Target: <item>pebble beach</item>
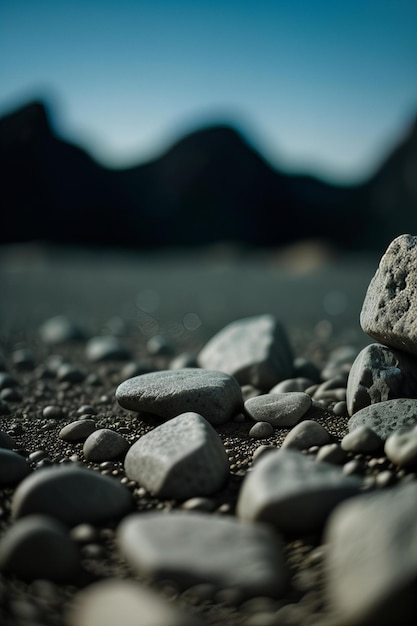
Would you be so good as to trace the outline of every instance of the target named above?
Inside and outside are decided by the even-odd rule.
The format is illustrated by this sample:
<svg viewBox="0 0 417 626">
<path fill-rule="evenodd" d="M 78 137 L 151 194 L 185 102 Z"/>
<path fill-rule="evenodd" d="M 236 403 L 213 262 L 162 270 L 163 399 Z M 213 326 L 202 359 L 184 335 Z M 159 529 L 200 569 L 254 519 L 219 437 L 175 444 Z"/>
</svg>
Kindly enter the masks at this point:
<svg viewBox="0 0 417 626">
<path fill-rule="evenodd" d="M 215 626 L 362 626 L 415 624 L 417 613 L 415 596 L 417 517 L 417 237 L 403 234 L 378 254 L 341 254 L 315 243 L 257 254 L 228 246 L 191 252 L 136 253 L 118 251 L 50 248 L 39 244 L 5 246 L 0 252 L 0 273 L 3 296 L 0 311 L 0 620 L 4 626 Z"/>
</svg>

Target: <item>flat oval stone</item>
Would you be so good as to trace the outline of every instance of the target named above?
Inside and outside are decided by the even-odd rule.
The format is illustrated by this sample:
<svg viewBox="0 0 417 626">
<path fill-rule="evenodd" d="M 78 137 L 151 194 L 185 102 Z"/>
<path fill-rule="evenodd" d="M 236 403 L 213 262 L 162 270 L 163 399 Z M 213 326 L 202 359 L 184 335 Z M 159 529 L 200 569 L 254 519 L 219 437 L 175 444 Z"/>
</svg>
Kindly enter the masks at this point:
<svg viewBox="0 0 417 626">
<path fill-rule="evenodd" d="M 272 315 L 261 315 L 238 320 L 229 324 L 207 342 L 197 357 L 200 366 L 209 369 L 222 371 L 234 376 L 240 385 L 250 384 L 262 390 L 268 390 L 282 380 L 291 376 L 293 372 L 293 353 L 286 333 L 282 325 L 277 318 Z"/>
<path fill-rule="evenodd" d="M 0 541 L 0 570 L 6 573 L 16 575 L 27 580 L 44 579 L 62 582 L 73 581 L 80 572 L 80 557 L 76 545 L 71 539 L 66 526 L 52 517 L 44 515 L 30 515 L 14 522 L 5 532 Z"/>
<path fill-rule="evenodd" d="M 316 445 L 321 446 L 331 442 L 331 437 L 327 430 L 317 422 L 313 420 L 304 420 L 292 428 L 285 438 L 282 444 L 281 448 L 293 448 L 299 450 L 304 450 Z"/>
<path fill-rule="evenodd" d="M 252 419 L 271 423 L 274 427 L 292 427 L 300 420 L 311 406 L 312 400 L 310 396 L 303 392 L 286 392 L 284 393 L 272 393 L 264 394 L 248 399 L 244 404 L 245 411 Z"/>
<path fill-rule="evenodd" d="M 173 580 L 181 589 L 208 582 L 218 587 L 236 589 L 246 596 L 280 596 L 287 585 L 288 573 L 284 563 L 282 542 L 273 530 L 262 524 L 244 524 L 231 517 L 222 517 L 200 512 L 186 511 L 173 511 L 168 514 L 154 513 L 133 514 L 124 519 L 117 529 L 117 540 L 122 553 L 137 573 L 155 580 Z"/>
<path fill-rule="evenodd" d="M 228 459 L 222 442 L 216 431 L 201 415 L 190 412 L 178 416 L 155 428 L 141 437 L 127 452 L 125 460 L 125 468 L 128 478 L 135 480 L 153 494 L 162 497 L 185 500 L 191 497 L 209 495 L 219 490 L 228 478 L 229 472 Z"/>
<path fill-rule="evenodd" d="M 128 441 L 120 434 L 110 429 L 98 429 L 91 433 L 84 442 L 83 451 L 86 460 L 98 462 L 109 460 L 115 460 L 124 457 L 130 445 Z"/>
<path fill-rule="evenodd" d="M 170 419 L 182 413 L 190 411 L 198 413 L 212 424 L 220 424 L 227 421 L 242 409 L 243 403 L 242 393 L 239 385 L 233 377 L 223 372 L 206 370 L 198 368 L 186 368 L 175 370 L 165 370 L 148 373 L 129 379 L 119 385 L 116 391 L 116 399 L 122 407 L 132 411 L 152 413 L 164 419 Z"/>
<path fill-rule="evenodd" d="M 308 533 L 320 530 L 334 507 L 347 498 L 358 493 L 361 483 L 356 477 L 346 477 L 339 468 L 328 463 L 318 463 L 297 451 L 280 449 L 261 456 L 252 469 L 246 476 L 239 493 L 237 505 L 237 515 L 241 520 L 251 522 L 264 522 L 270 524 L 283 533 Z"/>
<path fill-rule="evenodd" d="M 94 421 L 90 419 L 86 419 L 84 420 L 77 420 L 68 424 L 61 429 L 59 433 L 59 438 L 65 441 L 71 442 L 76 441 L 84 441 L 90 434 L 96 430 L 96 426 Z"/>
<path fill-rule="evenodd" d="M 380 261 L 379 266 L 369 285 L 364 301 L 360 317 L 360 323 L 363 331 L 383 344 L 417 355 L 417 237 L 409 234 L 403 234 L 392 241 Z"/>
<path fill-rule="evenodd" d="M 386 401 L 367 406 L 356 413 L 351 417 L 348 423 L 348 428 L 350 432 L 354 430 L 359 426 L 366 426 L 372 429 L 381 439 L 385 440 L 393 432 L 399 429 L 410 428 L 417 425 L 417 399 L 400 398 Z"/>
<path fill-rule="evenodd" d="M 4 448 L 0 448 L 0 485 L 13 485 L 18 483 L 31 473 L 31 469 L 25 458 L 19 454 L 9 449 Z"/>
<path fill-rule="evenodd" d="M 341 442 L 342 449 L 347 451 L 366 454 L 372 453 L 379 449 L 382 449 L 384 443 L 380 436 L 376 434 L 376 432 L 369 427 L 364 425 L 361 425 L 345 435 Z"/>
<path fill-rule="evenodd" d="M 200 619 L 178 608 L 159 594 L 139 583 L 129 580 L 107 579 L 88 585 L 83 591 L 78 591 L 69 603 L 66 623 L 70 626 L 114 626 L 118 624 L 125 626 L 164 626 L 202 626 Z"/>
<path fill-rule="evenodd" d="M 91 470 L 65 466 L 46 468 L 34 472 L 20 483 L 13 496 L 11 507 L 13 518 L 19 518 L 34 513 L 39 513 L 49 515 L 69 525 L 75 525 L 83 522 L 98 523 L 108 520 L 120 518 L 132 509 L 133 501 L 129 490 L 116 480 Z"/>
<path fill-rule="evenodd" d="M 417 384 L 417 359 L 407 353 L 374 343 L 367 346 L 359 353 L 353 364 L 349 374 L 346 395 L 347 407 L 350 416 L 366 406 L 390 399 L 412 397 L 416 394 Z"/>
</svg>

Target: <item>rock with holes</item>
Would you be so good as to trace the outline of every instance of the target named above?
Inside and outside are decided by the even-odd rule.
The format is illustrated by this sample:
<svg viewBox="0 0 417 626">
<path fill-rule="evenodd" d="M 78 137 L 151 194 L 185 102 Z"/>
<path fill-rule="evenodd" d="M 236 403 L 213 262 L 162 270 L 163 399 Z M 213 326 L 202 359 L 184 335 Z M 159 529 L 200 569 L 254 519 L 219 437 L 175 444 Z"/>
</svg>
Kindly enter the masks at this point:
<svg viewBox="0 0 417 626">
<path fill-rule="evenodd" d="M 391 626 L 395 624 L 408 625 L 415 624 L 417 609 L 415 582 L 417 578 L 417 485 L 412 483 L 384 491 L 358 496 L 340 505 L 330 517 L 325 530 L 324 541 L 326 548 L 324 568 L 327 605 L 331 618 L 327 623 L 337 626 Z"/>
<path fill-rule="evenodd" d="M 350 419 L 348 423 L 348 428 L 350 432 L 355 430 L 358 426 L 366 426 L 374 431 L 382 440 L 386 440 L 390 434 L 399 429 L 405 429 L 413 427 L 417 425 L 417 399 L 401 398 L 377 403 L 366 407 L 354 414 Z"/>
<path fill-rule="evenodd" d="M 417 237 L 409 234 L 404 234 L 393 240 L 381 259 L 379 266 L 368 288 L 360 317 L 360 322 L 363 330 L 372 337 L 386 345 L 406 351 L 417 355 Z"/>
<path fill-rule="evenodd" d="M 201 367 L 214 370 L 219 370 L 234 376 L 241 385 L 249 384 L 259 389 L 266 391 L 281 381 L 293 375 L 293 355 L 287 335 L 281 323 L 272 315 L 266 314 L 258 316 L 237 320 L 229 324 L 218 333 L 203 347 L 198 356 L 198 362 Z"/>
<path fill-rule="evenodd" d="M 283 544 L 277 533 L 265 525 L 240 523 L 236 518 L 216 516 L 207 513 L 188 511 L 173 511 L 167 514 L 158 512 L 133 514 L 124 519 L 117 529 L 117 537 L 120 550 L 138 574 L 152 580 L 172 580 L 180 589 L 202 584 L 210 584 L 220 588 L 235 589 L 244 596 L 265 596 L 280 597 L 287 586 L 288 575 L 283 556 Z"/>
<path fill-rule="evenodd" d="M 353 364 L 349 374 L 346 394 L 347 408 L 350 415 L 371 404 L 397 398 L 415 397 L 417 393 L 417 358 L 404 352 L 377 343 L 373 343 L 365 347 L 358 355 Z"/>
<path fill-rule="evenodd" d="M 213 494 L 222 487 L 229 475 L 229 463 L 223 444 L 218 434 L 206 419 L 197 413 L 189 412 L 180 415 L 162 424 L 144 435 L 128 450 L 125 460 L 125 468 L 128 478 L 135 480 L 153 494 L 162 497 L 183 500 L 195 496 L 201 496 Z"/>
<path fill-rule="evenodd" d="M 175 370 L 165 370 L 146 373 L 127 380 L 120 384 L 116 391 L 116 398 L 122 407 L 134 411 L 152 413 L 164 419 L 169 419 L 186 412 L 190 411 L 198 413 L 212 424 L 220 424 L 227 421 L 242 409 L 243 403 L 241 388 L 233 377 L 223 372 L 205 370 L 198 368 L 184 368 Z"/>
</svg>

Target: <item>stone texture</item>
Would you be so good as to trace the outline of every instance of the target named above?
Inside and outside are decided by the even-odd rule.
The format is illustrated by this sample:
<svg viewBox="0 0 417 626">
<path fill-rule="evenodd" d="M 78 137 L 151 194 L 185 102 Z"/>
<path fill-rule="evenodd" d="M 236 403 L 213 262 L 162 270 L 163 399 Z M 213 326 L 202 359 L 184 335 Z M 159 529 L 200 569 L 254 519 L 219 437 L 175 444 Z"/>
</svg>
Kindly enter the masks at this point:
<svg viewBox="0 0 417 626">
<path fill-rule="evenodd" d="M 21 482 L 13 495 L 11 507 L 13 517 L 18 518 L 35 513 L 45 514 L 70 525 L 74 525 L 84 522 L 99 523 L 108 520 L 120 518 L 132 509 L 133 501 L 129 490 L 114 479 L 100 474 L 92 470 L 82 469 L 78 467 L 51 467 L 35 471 Z"/>
<path fill-rule="evenodd" d="M 121 406 L 132 411 L 152 413 L 164 419 L 169 419 L 186 412 L 191 411 L 201 414 L 206 420 L 213 424 L 220 424 L 227 421 L 242 409 L 243 401 L 240 386 L 234 378 L 223 372 L 205 370 L 198 368 L 183 368 L 185 369 L 157 371 L 145 374 L 129 379 L 120 384 L 116 391 L 116 398 Z"/>
<path fill-rule="evenodd" d="M 404 428 L 409 428 L 417 425 L 417 399 L 400 398 L 398 399 L 389 400 L 365 407 L 353 415 L 348 422 L 348 428 L 350 432 L 354 430 L 359 426 L 366 426 L 372 429 L 381 439 L 385 440 L 390 434 L 396 430 Z"/>
<path fill-rule="evenodd" d="M 217 587 L 236 589 L 246 596 L 268 595 L 280 596 L 287 585 L 288 577 L 284 563 L 282 542 L 273 530 L 262 524 L 247 524 L 239 522 L 235 518 L 215 516 L 199 512 L 174 511 L 168 514 L 155 513 L 135 514 L 127 517 L 119 526 L 117 533 L 120 550 L 138 574 L 158 580 L 172 580 L 182 589 L 202 583 L 209 583 Z"/>
<path fill-rule="evenodd" d="M 69 605 L 66 622 L 67 626 L 113 626 L 117 624 L 125 626 L 201 626 L 201 622 L 198 617 L 189 614 L 175 607 L 173 603 L 163 599 L 162 595 L 136 582 L 111 578 L 106 580 L 93 583 L 83 590 L 77 592 Z"/>
<path fill-rule="evenodd" d="M 367 334 L 384 344 L 417 355 L 417 237 L 409 234 L 403 234 L 393 240 L 382 257 L 377 270 L 369 285 L 360 316 L 361 327 Z"/>
<path fill-rule="evenodd" d="M 368 405 L 391 399 L 413 397 L 417 396 L 417 359 L 412 355 L 374 343 L 367 346 L 360 352 L 355 360 L 349 373 L 346 399 L 349 416 Z"/>
<path fill-rule="evenodd" d="M 413 483 L 377 493 L 358 496 L 339 506 L 331 516 L 326 527 L 324 541 L 327 546 L 324 571 L 326 596 L 331 610 L 336 618 L 329 623 L 339 626 L 391 626 L 395 624 L 410 625 L 415 622 L 417 607 L 415 591 L 415 581 L 417 577 L 417 485 Z"/>
<path fill-rule="evenodd" d="M 341 444 L 342 449 L 351 452 L 366 454 L 371 453 L 383 448 L 384 443 L 382 438 L 372 429 L 365 425 L 360 425 L 343 437 Z"/>
<path fill-rule="evenodd" d="M 194 496 L 209 495 L 219 490 L 227 480 L 229 473 L 228 459 L 221 439 L 212 426 L 200 414 L 189 412 L 175 417 L 142 436 L 127 452 L 125 460 L 125 468 L 128 478 L 135 480 L 153 494 L 162 497 L 184 500 Z"/>
<path fill-rule="evenodd" d="M 319 531 L 323 526 L 328 516 L 335 506 L 345 499 L 358 493 L 361 484 L 358 478 L 344 476 L 340 469 L 327 463 L 315 463 L 314 460 L 296 451 L 279 449 L 275 452 L 270 452 L 258 459 L 252 471 L 246 475 L 238 497 L 237 514 L 240 519 L 252 522 L 266 522 L 283 533 L 307 533 Z"/>
<path fill-rule="evenodd" d="M 198 354 L 198 363 L 203 368 L 223 371 L 235 377 L 241 385 L 250 384 L 257 388 L 266 391 L 284 379 L 290 377 L 293 372 L 293 355 L 286 332 L 280 322 L 272 315 L 268 314 L 237 320 L 229 324 L 213 337 L 209 341 Z"/>
<path fill-rule="evenodd" d="M 57 520 L 45 515 L 30 515 L 25 518 L 18 520 L 7 529 L 0 540 L 0 570 L 8 574 L 13 574 L 28 580 L 45 579 L 60 582 L 74 581 L 76 577 L 80 572 L 80 557 L 77 547 L 70 537 L 66 526 Z"/>
<path fill-rule="evenodd" d="M 301 392 L 288 392 L 284 393 L 272 393 L 264 394 L 248 399 L 244 404 L 244 410 L 251 418 L 257 421 L 263 421 L 271 423 L 274 427 L 292 427 L 301 419 L 311 406 L 312 402 L 311 397 L 305 393 Z"/>
<path fill-rule="evenodd" d="M 285 438 L 282 444 L 281 448 L 293 448 L 299 450 L 304 450 L 316 445 L 321 446 L 331 442 L 331 437 L 327 430 L 317 422 L 313 420 L 304 420 L 292 428 Z"/>
</svg>

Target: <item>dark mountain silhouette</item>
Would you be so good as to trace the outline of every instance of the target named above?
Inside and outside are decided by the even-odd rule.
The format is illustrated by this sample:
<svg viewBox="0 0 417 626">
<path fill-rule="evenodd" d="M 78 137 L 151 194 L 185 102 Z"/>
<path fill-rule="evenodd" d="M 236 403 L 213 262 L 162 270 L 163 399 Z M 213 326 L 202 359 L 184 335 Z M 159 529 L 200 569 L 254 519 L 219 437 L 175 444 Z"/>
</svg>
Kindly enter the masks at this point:
<svg viewBox="0 0 417 626">
<path fill-rule="evenodd" d="M 238 131 L 227 125 L 217 125 L 200 129 L 185 136 L 158 158 L 134 167 L 116 170 L 103 167 L 80 148 L 65 141 L 55 132 L 43 102 L 33 102 L 0 119 L 0 198 L 1 214 L 0 243 L 39 240 L 60 243 L 113 245 L 143 248 L 208 244 L 223 241 L 231 241 L 252 246 L 275 246 L 303 239 L 320 239 L 338 246 L 357 247 L 378 239 L 379 226 L 382 238 L 388 236 L 393 218 L 398 219 L 398 201 L 408 208 L 403 225 L 415 224 L 415 179 L 410 172 L 416 172 L 415 154 L 416 131 L 400 146 L 368 183 L 350 187 L 332 185 L 311 176 L 285 174 L 270 165 Z M 395 197 L 387 213 L 387 184 Z M 404 161 L 409 178 L 404 182 Z"/>
</svg>

